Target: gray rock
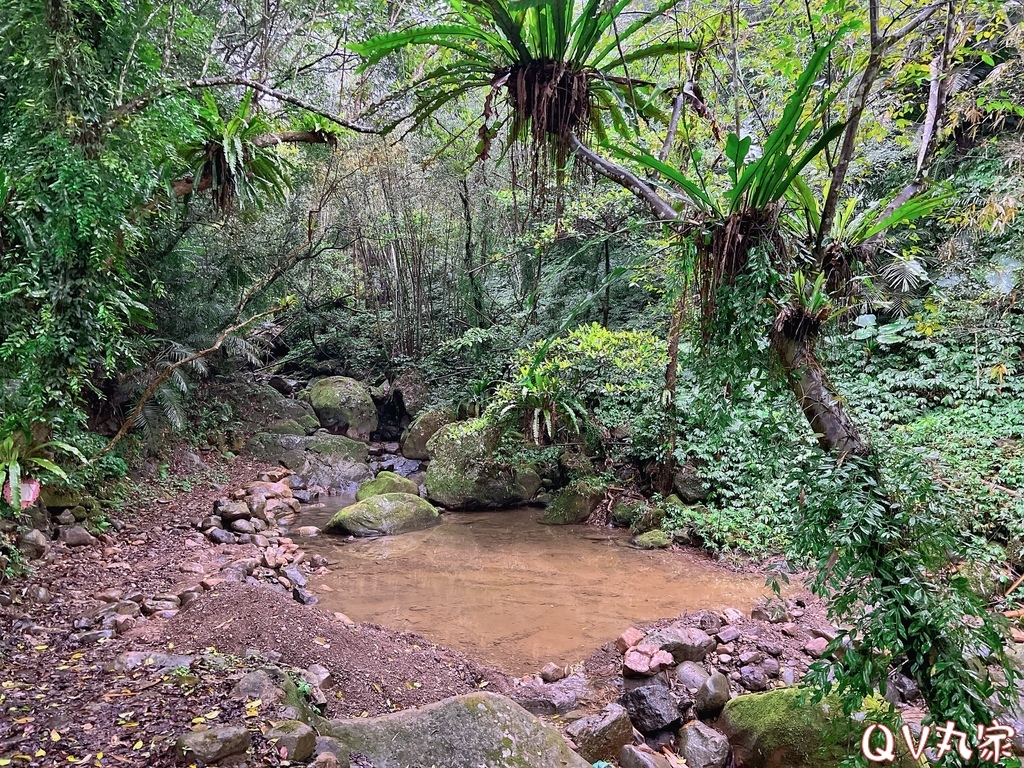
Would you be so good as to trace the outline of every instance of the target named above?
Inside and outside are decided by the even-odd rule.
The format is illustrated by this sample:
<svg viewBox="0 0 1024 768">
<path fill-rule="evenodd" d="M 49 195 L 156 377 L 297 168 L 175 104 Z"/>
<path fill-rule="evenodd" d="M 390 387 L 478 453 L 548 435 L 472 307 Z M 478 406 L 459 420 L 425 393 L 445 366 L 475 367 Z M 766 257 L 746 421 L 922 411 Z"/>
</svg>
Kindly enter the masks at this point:
<svg viewBox="0 0 1024 768">
<path fill-rule="evenodd" d="M 247 519 L 252 515 L 249 505 L 241 501 L 233 502 L 229 500 L 219 504 L 216 511 L 221 518 L 223 523 L 231 523 L 238 520 Z"/>
<path fill-rule="evenodd" d="M 701 662 L 717 644 L 716 640 L 700 629 L 686 626 L 672 625 L 649 634 L 644 640 L 645 644 L 655 645 L 671 654 L 676 663 L 687 661 Z"/>
<path fill-rule="evenodd" d="M 50 593 L 46 588 L 39 585 L 30 585 L 25 591 L 25 597 L 32 602 L 40 604 L 45 604 L 49 602 L 51 597 Z"/>
<path fill-rule="evenodd" d="M 542 669 L 540 673 L 541 679 L 546 683 L 554 683 L 565 678 L 567 675 L 566 668 L 554 662 L 548 662 Z"/>
<path fill-rule="evenodd" d="M 325 532 L 360 536 L 393 535 L 424 529 L 441 523 L 439 513 L 430 503 L 416 495 L 405 493 L 389 493 L 367 498 L 341 510 L 334 515 L 324 528 Z"/>
<path fill-rule="evenodd" d="M 895 704 L 904 703 L 911 703 L 921 696 L 921 692 L 916 682 L 909 677 L 898 672 L 892 672 L 889 676 L 886 687 L 885 699 L 891 703 Z"/>
<path fill-rule="evenodd" d="M 204 730 L 187 732 L 180 735 L 175 742 L 174 751 L 177 758 L 183 763 L 214 763 L 245 754 L 251 745 L 251 737 L 245 727 L 225 725 L 212 727 Z"/>
<path fill-rule="evenodd" d="M 676 671 L 676 679 L 681 686 L 691 692 L 696 692 L 711 675 L 700 665 L 690 661 L 686 661 L 679 665 Z"/>
<path fill-rule="evenodd" d="M 56 516 L 56 522 L 60 525 L 66 526 L 73 525 L 76 521 L 74 513 L 69 509 L 65 509 Z"/>
<path fill-rule="evenodd" d="M 674 725 L 682 719 L 677 704 L 667 688 L 657 685 L 648 685 L 629 691 L 622 696 L 621 701 L 636 728 L 644 733 L 652 733 Z"/>
<path fill-rule="evenodd" d="M 804 652 L 813 658 L 819 658 L 824 655 L 829 643 L 827 639 L 823 637 L 815 637 L 807 642 L 803 648 Z"/>
<path fill-rule="evenodd" d="M 284 759 L 299 762 L 305 761 L 313 755 L 317 740 L 315 732 L 309 725 L 296 720 L 287 720 L 276 724 L 264 733 L 265 738 L 274 743 L 275 752 Z"/>
<path fill-rule="evenodd" d="M 620 768 L 672 768 L 667 758 L 648 749 L 642 749 L 633 745 L 626 745 L 620 751 L 617 757 Z"/>
<path fill-rule="evenodd" d="M 591 763 L 601 760 L 610 761 L 614 759 L 622 747 L 632 741 L 633 737 L 632 725 L 628 713 L 621 705 L 611 703 L 601 713 L 580 719 L 570 725 L 565 731 L 575 744 L 580 755 Z"/>
<path fill-rule="evenodd" d="M 700 476 L 699 472 L 693 464 L 684 464 L 674 474 L 672 480 L 672 488 L 684 503 L 693 504 L 705 500 L 710 492 L 710 484 Z"/>
<path fill-rule="evenodd" d="M 97 541 L 83 526 L 72 526 L 70 527 L 61 527 L 59 535 L 59 539 L 70 547 L 89 546 L 97 543 Z"/>
<path fill-rule="evenodd" d="M 17 541 L 19 549 L 21 550 L 26 560 L 35 560 L 44 556 L 46 552 L 49 542 L 48 538 L 40 531 L 36 529 L 31 529 L 20 534 Z"/>
<path fill-rule="evenodd" d="M 322 754 L 329 754 L 339 759 L 343 758 L 347 758 L 348 751 L 344 744 L 337 739 L 327 736 L 318 736 L 315 741 L 314 753 L 318 756 Z"/>
<path fill-rule="evenodd" d="M 251 521 L 247 519 L 238 519 L 230 522 L 230 529 L 238 534 L 253 535 L 256 531 Z"/>
<path fill-rule="evenodd" d="M 730 698 L 729 681 L 722 673 L 716 672 L 705 681 L 698 690 L 695 699 L 695 707 L 698 715 L 705 716 L 717 714 L 725 705 Z"/>
<path fill-rule="evenodd" d="M 557 730 L 534 717 L 510 700 L 497 694 L 477 692 L 454 697 L 422 707 L 376 717 L 332 721 L 320 729 L 322 734 L 337 739 L 347 750 L 346 758 L 353 752 L 359 752 L 373 768 L 405 768 L 411 765 L 434 765 L 454 768 L 590 768 L 590 764 L 570 750 Z"/>
<path fill-rule="evenodd" d="M 305 587 L 308 581 L 296 565 L 289 565 L 282 570 L 283 575 L 291 581 L 293 585 L 300 587 Z"/>
<path fill-rule="evenodd" d="M 294 586 L 292 590 L 292 598 L 303 605 L 314 605 L 318 603 L 318 599 L 317 596 L 308 590 L 302 587 Z"/>
<path fill-rule="evenodd" d="M 248 700 L 260 700 L 264 706 L 268 707 L 285 702 L 287 695 L 277 670 L 273 670 L 278 674 L 272 674 L 271 670 L 261 669 L 247 674 L 238 681 L 231 693 L 232 698 Z"/>
<path fill-rule="evenodd" d="M 761 667 L 752 665 L 744 665 L 739 669 L 740 677 L 740 684 L 749 691 L 764 691 L 768 686 L 767 677 L 764 671 Z"/>
<path fill-rule="evenodd" d="M 791 686 L 795 684 L 797 680 L 797 675 L 793 669 L 789 667 L 782 667 L 779 672 L 779 682 L 786 686 Z"/>
<path fill-rule="evenodd" d="M 577 708 L 581 699 L 591 694 L 585 679 L 580 675 L 573 675 L 553 684 L 529 683 L 512 689 L 508 694 L 516 703 L 531 713 L 537 715 L 546 715 L 563 714 Z"/>
<path fill-rule="evenodd" d="M 207 537 L 213 544 L 235 544 L 237 540 L 236 536 L 230 532 L 219 528 L 213 528 L 206 532 Z"/>
<path fill-rule="evenodd" d="M 281 463 L 305 478 L 309 484 L 326 488 L 348 488 L 371 478 L 373 474 L 366 463 L 367 447 L 364 443 L 342 436 L 321 431 L 306 437 L 290 435 L 275 435 L 263 432 L 253 436 L 246 445 L 247 450 L 254 455 L 267 460 Z"/>
<path fill-rule="evenodd" d="M 96 630 L 82 633 L 78 638 L 80 643 L 84 645 L 95 644 L 115 636 L 115 631 L 110 629 L 105 629 L 101 630 Z"/>
<path fill-rule="evenodd" d="M 685 760 L 688 768 L 724 768 L 728 759 L 729 749 L 729 743 L 725 736 L 699 721 L 694 721 L 682 728 L 678 735 L 678 752 Z"/>
<path fill-rule="evenodd" d="M 727 625 L 718 632 L 716 636 L 719 642 L 725 644 L 730 643 L 738 639 L 741 635 L 740 630 L 735 626 L 731 625 Z"/>
<path fill-rule="evenodd" d="M 777 677 L 780 672 L 780 664 L 778 660 L 774 658 L 766 658 L 760 665 L 765 674 L 770 677 Z"/>
</svg>

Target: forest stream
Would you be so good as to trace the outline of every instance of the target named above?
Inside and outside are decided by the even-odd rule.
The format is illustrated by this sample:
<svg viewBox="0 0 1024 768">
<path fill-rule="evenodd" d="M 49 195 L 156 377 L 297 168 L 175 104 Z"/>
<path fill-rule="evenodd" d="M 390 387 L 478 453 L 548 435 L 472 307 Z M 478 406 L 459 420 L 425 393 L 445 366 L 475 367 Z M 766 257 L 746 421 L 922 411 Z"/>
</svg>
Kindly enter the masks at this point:
<svg viewBox="0 0 1024 768">
<path fill-rule="evenodd" d="M 395 537 L 353 540 L 327 535 L 301 540 L 304 548 L 327 558 L 331 572 L 310 582 L 323 608 L 342 612 L 354 619 L 418 633 L 514 674 L 534 673 L 548 660 L 567 665 L 585 659 L 594 649 L 633 624 L 700 608 L 722 609 L 731 605 L 746 611 L 768 591 L 762 575 L 737 573 L 693 553 L 640 550 L 630 546 L 627 531 L 577 526 L 549 526 L 538 523 L 544 511 L 536 506 L 492 512 L 446 513 L 440 526 Z M 350 501 L 338 498 L 300 515 L 299 524 L 321 526 Z"/>
</svg>

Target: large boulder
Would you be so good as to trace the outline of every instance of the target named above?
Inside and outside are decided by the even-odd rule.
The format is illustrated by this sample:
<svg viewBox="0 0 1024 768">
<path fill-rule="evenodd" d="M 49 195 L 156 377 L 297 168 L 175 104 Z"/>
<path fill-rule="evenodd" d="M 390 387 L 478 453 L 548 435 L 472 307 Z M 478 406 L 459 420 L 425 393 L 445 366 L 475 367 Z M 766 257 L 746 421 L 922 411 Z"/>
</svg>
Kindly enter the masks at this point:
<svg viewBox="0 0 1024 768">
<path fill-rule="evenodd" d="M 429 392 L 424 376 L 423 371 L 415 367 L 409 367 L 402 371 L 391 384 L 391 393 L 393 398 L 400 399 L 405 411 L 411 418 L 415 418 L 423 411 L 429 400 Z"/>
<path fill-rule="evenodd" d="M 372 473 L 367 464 L 367 446 L 363 443 L 341 436 L 321 431 L 309 436 L 271 434 L 267 432 L 256 433 L 246 444 L 247 451 L 258 458 L 279 463 L 305 479 L 311 485 L 345 489 L 372 478 Z"/>
<path fill-rule="evenodd" d="M 562 489 L 547 509 L 542 522 L 548 524 L 572 524 L 584 522 L 596 508 L 603 498 L 606 490 L 605 485 L 592 478 L 586 478 L 575 481 Z"/>
<path fill-rule="evenodd" d="M 335 514 L 325 527 L 327 532 L 361 536 L 393 535 L 430 527 L 440 522 L 440 517 L 437 511 L 430 503 L 416 495 L 405 493 L 390 493 L 369 497 L 341 510 Z"/>
<path fill-rule="evenodd" d="M 454 411 L 446 410 L 433 410 L 420 413 L 401 435 L 400 450 L 403 456 L 409 459 L 424 460 L 429 458 L 427 443 L 437 432 L 442 427 L 455 421 L 457 416 Z"/>
<path fill-rule="evenodd" d="M 682 502 L 690 505 L 707 499 L 711 490 L 710 483 L 702 477 L 697 467 L 692 464 L 685 464 L 677 469 L 673 475 L 671 486 Z"/>
<path fill-rule="evenodd" d="M 419 487 L 415 482 L 390 471 L 381 471 L 376 477 L 361 484 L 356 495 L 357 501 L 362 501 L 373 496 L 398 493 L 418 495 Z"/>
<path fill-rule="evenodd" d="M 330 432 L 363 441 L 368 440 L 378 425 L 377 409 L 366 386 L 357 380 L 345 377 L 338 376 L 320 379 L 309 388 L 306 395 L 322 426 Z"/>
<path fill-rule="evenodd" d="M 558 730 L 534 717 L 509 699 L 493 693 L 477 692 L 454 697 L 416 709 L 410 709 L 377 717 L 330 721 L 320 732 L 337 740 L 346 752 L 342 763 L 347 764 L 349 754 L 357 752 L 374 768 L 406 768 L 413 765 L 431 765 L 458 768 L 589 768 L 591 764 L 570 750 Z"/>
<path fill-rule="evenodd" d="M 431 458 L 425 481 L 429 498 L 448 508 L 494 508 L 520 505 L 534 498 L 542 480 L 532 468 L 517 468 L 497 459 L 495 455 L 501 436 L 501 428 L 481 418 L 445 425 L 427 442 Z"/>
<path fill-rule="evenodd" d="M 846 759 L 859 753 L 859 744 L 866 724 L 844 716 L 841 704 L 833 695 L 816 704 L 809 701 L 809 692 L 796 687 L 785 687 L 763 693 L 738 696 L 727 703 L 717 723 L 718 728 L 727 736 L 733 748 L 736 768 L 838 768 Z M 915 764 L 905 749 L 898 749 L 897 764 L 909 767 Z M 897 738 L 897 747 L 903 741 Z"/>
<path fill-rule="evenodd" d="M 621 748 L 633 741 L 633 728 L 626 709 L 617 704 L 613 703 L 606 706 L 602 712 L 581 719 L 571 724 L 565 731 L 575 744 L 580 755 L 592 763 L 602 760 L 609 761 L 614 760 Z"/>
</svg>

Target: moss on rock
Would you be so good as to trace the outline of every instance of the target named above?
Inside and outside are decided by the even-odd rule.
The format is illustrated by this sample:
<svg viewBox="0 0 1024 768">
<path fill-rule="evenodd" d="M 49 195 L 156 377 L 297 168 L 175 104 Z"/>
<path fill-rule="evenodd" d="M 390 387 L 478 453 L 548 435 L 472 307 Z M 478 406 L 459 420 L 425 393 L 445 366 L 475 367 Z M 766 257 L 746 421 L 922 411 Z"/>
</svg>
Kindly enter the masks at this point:
<svg viewBox="0 0 1024 768">
<path fill-rule="evenodd" d="M 572 524 L 584 522 L 594 510 L 603 498 L 607 488 L 606 484 L 594 478 L 584 478 L 571 483 L 560 491 L 546 511 L 542 521 L 546 524 Z"/>
<path fill-rule="evenodd" d="M 667 532 L 657 529 L 636 536 L 633 541 L 636 546 L 643 549 L 661 549 L 669 547 L 671 543 L 671 537 Z"/>
<path fill-rule="evenodd" d="M 427 528 L 440 523 L 439 513 L 430 503 L 416 495 L 405 493 L 389 493 L 369 497 L 341 510 L 333 516 L 325 527 L 326 532 L 362 536 L 393 535 Z"/>
<path fill-rule="evenodd" d="M 501 437 L 501 429 L 483 417 L 445 425 L 426 443 L 432 460 L 427 469 L 425 482 L 430 499 L 448 508 L 492 508 L 521 505 L 533 498 L 540 486 L 541 480 L 536 471 L 528 467 L 515 467 L 495 456 Z"/>
<path fill-rule="evenodd" d="M 308 399 L 322 426 L 332 432 L 360 440 L 368 440 L 371 434 L 377 429 L 378 423 L 377 409 L 366 386 L 357 380 L 346 377 L 337 376 L 321 379 L 311 386 L 307 393 Z"/>
<path fill-rule="evenodd" d="M 376 477 L 361 484 L 356 495 L 357 501 L 362 501 L 370 497 L 394 493 L 401 493 L 418 495 L 420 487 L 414 482 L 389 471 L 382 471 Z"/>
<path fill-rule="evenodd" d="M 444 409 L 428 411 L 420 414 L 406 429 L 401 436 L 400 449 L 402 455 L 409 459 L 424 460 L 429 459 L 428 442 L 442 427 L 455 421 L 457 416 L 453 410 Z"/>
</svg>

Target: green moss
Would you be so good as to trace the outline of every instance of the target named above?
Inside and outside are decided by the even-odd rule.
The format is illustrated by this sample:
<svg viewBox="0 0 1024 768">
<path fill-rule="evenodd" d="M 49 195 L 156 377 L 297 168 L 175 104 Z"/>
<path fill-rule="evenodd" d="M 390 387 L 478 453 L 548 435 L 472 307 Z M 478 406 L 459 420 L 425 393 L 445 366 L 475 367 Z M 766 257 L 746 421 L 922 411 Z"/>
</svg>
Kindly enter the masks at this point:
<svg viewBox="0 0 1024 768">
<path fill-rule="evenodd" d="M 430 503 L 416 495 L 401 493 L 390 493 L 370 497 L 341 510 L 335 514 L 325 527 L 326 532 L 360 536 L 393 535 L 430 527 L 440 522 L 439 513 Z"/>
<path fill-rule="evenodd" d="M 660 529 L 650 531 L 639 535 L 634 538 L 635 546 L 645 549 L 660 549 L 667 548 L 671 543 L 671 536 L 666 532 Z"/>
<path fill-rule="evenodd" d="M 373 479 L 361 484 L 356 495 L 357 501 L 362 501 L 373 496 L 394 493 L 402 493 L 418 495 L 419 489 L 416 483 L 389 471 L 382 471 Z"/>
<path fill-rule="evenodd" d="M 306 428 L 293 419 L 284 419 L 275 422 L 267 427 L 267 432 L 271 434 L 288 435 L 305 436 L 307 432 Z"/>
<path fill-rule="evenodd" d="M 608 484 L 596 478 L 582 478 L 570 484 L 560 491 L 548 508 L 542 520 L 546 524 L 572 524 L 584 522 L 594 510 L 604 497 Z"/>
</svg>

